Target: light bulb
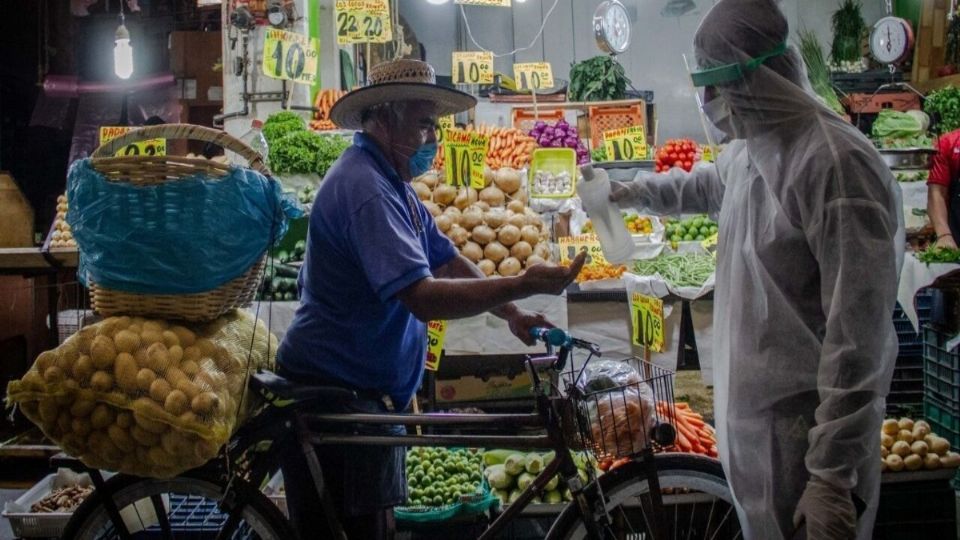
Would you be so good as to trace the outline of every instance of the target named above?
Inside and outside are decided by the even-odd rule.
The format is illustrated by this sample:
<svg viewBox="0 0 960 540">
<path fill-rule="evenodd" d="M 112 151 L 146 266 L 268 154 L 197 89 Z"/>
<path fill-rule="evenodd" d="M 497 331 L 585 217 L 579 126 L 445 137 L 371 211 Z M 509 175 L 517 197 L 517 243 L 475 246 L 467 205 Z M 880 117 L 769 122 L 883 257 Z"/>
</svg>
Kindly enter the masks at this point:
<svg viewBox="0 0 960 540">
<path fill-rule="evenodd" d="M 115 38 L 114 59 L 114 68 L 116 76 L 122 79 L 127 79 L 133 74 L 133 51 L 130 44 L 129 33 L 124 25 L 122 24 L 118 27 Z"/>
<path fill-rule="evenodd" d="M 446 3 L 450 0 L 427 0 L 428 3 L 435 5 L 441 5 Z"/>
</svg>

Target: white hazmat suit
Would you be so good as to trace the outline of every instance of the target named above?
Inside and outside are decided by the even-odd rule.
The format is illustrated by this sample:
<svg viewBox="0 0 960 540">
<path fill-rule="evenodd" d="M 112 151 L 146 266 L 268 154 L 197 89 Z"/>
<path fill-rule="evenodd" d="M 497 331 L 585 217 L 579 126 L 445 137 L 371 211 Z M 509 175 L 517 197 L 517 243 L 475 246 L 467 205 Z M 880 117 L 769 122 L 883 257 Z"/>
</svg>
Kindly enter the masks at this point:
<svg viewBox="0 0 960 540">
<path fill-rule="evenodd" d="M 715 410 L 720 456 L 735 499 L 745 538 L 764 540 L 793 538 L 798 504 L 807 519 L 810 538 L 844 538 L 853 533 L 852 492 L 868 506 L 856 525 L 856 538 L 870 539 L 880 491 L 879 435 L 897 351 L 897 340 L 892 321 L 903 250 L 903 223 L 899 186 L 868 139 L 822 104 L 809 90 L 801 57 L 792 47 L 748 68 L 748 62 L 782 46 L 788 35 L 786 19 L 772 0 L 721 0 L 706 16 L 694 40 L 700 69 L 736 64 L 744 66 L 742 80 L 708 89 L 721 102 L 709 104 L 715 123 L 733 139 L 714 165 L 700 164 L 690 174 L 677 169 L 667 175 L 642 174 L 613 190 L 620 204 L 659 214 L 700 213 L 719 214 L 719 241 L 715 292 L 714 335 Z M 828 532 L 820 517 L 835 518 L 837 499 L 849 503 L 849 534 Z"/>
</svg>

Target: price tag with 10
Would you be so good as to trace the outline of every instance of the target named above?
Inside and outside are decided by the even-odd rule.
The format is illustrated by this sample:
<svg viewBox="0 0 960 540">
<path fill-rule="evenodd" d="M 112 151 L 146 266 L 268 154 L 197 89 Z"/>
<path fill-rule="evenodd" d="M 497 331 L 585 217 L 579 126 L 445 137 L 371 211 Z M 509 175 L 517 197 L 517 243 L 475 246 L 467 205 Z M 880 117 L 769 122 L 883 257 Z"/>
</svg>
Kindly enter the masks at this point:
<svg viewBox="0 0 960 540">
<path fill-rule="evenodd" d="M 337 40 L 338 45 L 361 43 L 384 43 L 392 40 L 392 28 L 391 17 L 388 0 L 336 0 L 335 6 L 336 18 Z"/>
<path fill-rule="evenodd" d="M 430 371 L 438 371 L 439 365 L 442 354 L 447 326 L 446 321 L 440 321 L 429 321 L 427 327 L 428 348 L 425 365 L 425 368 Z"/>
<path fill-rule="evenodd" d="M 514 76 L 516 83 L 518 89 L 537 90 L 543 88 L 550 88 L 554 86 L 551 63 L 546 62 L 535 62 L 531 63 L 522 63 L 514 64 Z"/>
<path fill-rule="evenodd" d="M 166 156 L 166 140 L 158 138 L 134 142 L 118 150 L 115 154 L 116 157 L 123 156 L 135 156 L 139 155 L 156 156 Z M 138 127 L 126 126 L 101 126 L 99 132 L 99 143 L 102 145 L 133 130 L 138 129 Z"/>
<path fill-rule="evenodd" d="M 613 161 L 629 161 L 646 159 L 648 150 L 645 133 L 643 126 L 631 126 L 631 127 L 608 130 L 603 133 L 604 145 L 608 160 Z"/>
<path fill-rule="evenodd" d="M 479 190 L 484 188 L 484 171 L 489 137 L 477 133 L 454 129 L 445 130 L 444 136 L 445 170 L 446 183 L 459 187 L 469 186 Z"/>
<path fill-rule="evenodd" d="M 494 79 L 493 66 L 493 56 L 492 52 L 482 51 L 472 51 L 470 52 L 453 52 L 452 57 L 452 79 L 455 84 L 492 84 Z"/>
<path fill-rule="evenodd" d="M 262 69 L 264 74 L 270 78 L 288 80 L 297 83 L 313 85 L 316 81 L 319 56 L 319 47 L 317 38 L 312 38 L 291 32 L 274 29 L 268 29 L 265 35 Z"/>
<path fill-rule="evenodd" d="M 601 267 L 609 265 L 603 254 L 602 248 L 598 236 L 594 234 L 585 234 L 583 235 L 568 237 L 560 237 L 558 241 L 560 252 L 560 260 L 561 264 L 570 264 L 577 255 L 582 252 L 587 253 L 585 266 L 592 266 Z"/>
<path fill-rule="evenodd" d="M 647 296 L 634 292 L 631 296 L 631 308 L 633 327 L 633 344 L 638 346 L 645 347 L 653 352 L 663 353 L 665 341 L 664 334 L 664 308 L 662 299 Z"/>
</svg>

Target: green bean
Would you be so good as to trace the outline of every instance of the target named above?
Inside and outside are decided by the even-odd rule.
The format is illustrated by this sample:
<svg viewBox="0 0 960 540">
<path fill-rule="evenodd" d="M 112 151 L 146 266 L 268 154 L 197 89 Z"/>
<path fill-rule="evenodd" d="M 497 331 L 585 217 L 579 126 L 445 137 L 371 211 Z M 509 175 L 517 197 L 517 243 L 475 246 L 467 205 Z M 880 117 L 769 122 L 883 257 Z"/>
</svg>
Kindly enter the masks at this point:
<svg viewBox="0 0 960 540">
<path fill-rule="evenodd" d="M 653 259 L 636 261 L 634 270 L 637 275 L 648 276 L 658 274 L 669 284 L 675 287 L 701 287 L 715 271 L 715 262 L 712 256 L 701 254 L 666 254 Z"/>
</svg>

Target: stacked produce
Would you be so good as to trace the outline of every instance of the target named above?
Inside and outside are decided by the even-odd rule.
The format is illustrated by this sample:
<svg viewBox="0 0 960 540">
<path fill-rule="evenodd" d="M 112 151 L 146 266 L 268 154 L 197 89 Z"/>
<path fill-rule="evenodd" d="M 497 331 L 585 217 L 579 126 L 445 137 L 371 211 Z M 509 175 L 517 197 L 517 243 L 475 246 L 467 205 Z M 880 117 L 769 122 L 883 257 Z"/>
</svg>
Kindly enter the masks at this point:
<svg viewBox="0 0 960 540">
<path fill-rule="evenodd" d="M 960 89 L 952 85 L 947 86 L 928 94 L 924 103 L 924 111 L 933 117 L 939 118 L 935 128 L 936 133 L 941 134 L 945 134 L 960 128 Z"/>
<path fill-rule="evenodd" d="M 442 507 L 460 502 L 462 498 L 470 498 L 483 494 L 481 470 L 481 453 L 476 450 L 453 450 L 438 448 L 415 447 L 408 450 L 406 457 L 406 473 L 408 485 L 408 496 L 407 505 L 414 507 Z"/>
<path fill-rule="evenodd" d="M 268 164 L 274 174 L 316 174 L 323 177 L 337 158 L 352 144 L 350 139 L 337 135 L 322 135 L 308 130 L 304 121 L 298 114 L 288 111 L 282 111 L 269 116 L 261 130 L 268 144 L 269 154 Z"/>
<path fill-rule="evenodd" d="M 936 247 L 932 245 L 925 250 L 915 255 L 919 260 L 927 264 L 942 263 L 955 263 L 960 262 L 960 249 L 944 247 Z"/>
<path fill-rule="evenodd" d="M 30 510 L 35 513 L 69 513 L 76 509 L 94 490 L 93 486 L 89 486 L 71 485 L 57 488 L 47 495 L 38 501 L 32 504 Z"/>
<path fill-rule="evenodd" d="M 924 112 L 917 110 L 902 112 L 889 109 L 885 109 L 879 113 L 871 128 L 871 135 L 876 145 L 882 149 L 933 148 L 933 139 L 927 133 L 930 123 L 930 119 Z"/>
<path fill-rule="evenodd" d="M 699 145 L 694 141 L 690 139 L 673 139 L 667 141 L 657 152 L 655 170 L 657 172 L 668 172 L 671 168 L 678 167 L 688 172 L 692 170 L 694 164 L 700 160 L 702 155 Z"/>
<path fill-rule="evenodd" d="M 68 210 L 68 201 L 65 194 L 58 196 L 56 209 L 57 211 L 50 239 L 50 248 L 57 248 L 76 247 L 76 243 L 73 237 L 71 228 L 66 219 L 66 214 Z"/>
<path fill-rule="evenodd" d="M 718 451 L 716 447 L 716 435 L 714 429 L 704 421 L 703 416 L 692 410 L 688 403 L 677 401 L 673 410 L 664 402 L 657 402 L 658 414 L 663 418 L 674 418 L 673 424 L 677 431 L 677 438 L 673 447 L 674 451 L 699 454 L 711 457 L 718 458 Z"/>
<path fill-rule="evenodd" d="M 297 242 L 291 252 L 279 251 L 268 262 L 260 293 L 260 300 L 267 301 L 293 301 L 298 299 L 298 291 L 297 280 L 299 268 L 291 263 L 302 262 L 305 254 L 306 243 L 303 239 Z"/>
<path fill-rule="evenodd" d="M 704 215 L 699 215 L 680 221 L 676 221 L 668 222 L 665 228 L 666 236 L 671 242 L 694 241 L 702 241 L 714 234 L 718 232 L 718 224 Z"/>
<path fill-rule="evenodd" d="M 909 418 L 884 420 L 881 433 L 881 469 L 885 472 L 915 471 L 922 469 L 931 470 L 960 467 L 960 454 L 950 450 L 950 445 L 948 441 L 932 432 L 929 424 L 922 420 L 915 421 Z"/>
<path fill-rule="evenodd" d="M 322 89 L 316 95 L 314 105 L 314 116 L 310 123 L 310 129 L 320 131 L 333 130 L 338 128 L 330 119 L 330 112 L 334 104 L 348 92 L 335 89 Z"/>
<path fill-rule="evenodd" d="M 715 260 L 711 255 L 692 253 L 667 253 L 653 259 L 636 261 L 634 271 L 637 275 L 644 276 L 660 275 L 669 285 L 676 287 L 702 287 L 715 271 Z"/>
<path fill-rule="evenodd" d="M 489 450 L 483 453 L 484 470 L 483 474 L 496 496 L 504 506 L 513 503 L 555 457 L 552 451 L 545 454 L 534 452 L 525 453 L 508 450 Z M 535 496 L 533 503 L 557 504 L 572 500 L 569 490 L 562 486 L 560 476 L 554 476 L 546 485 L 544 490 Z M 589 481 L 591 468 L 597 474 L 597 465 L 592 455 L 582 452 L 571 452 L 581 480 L 585 484 Z"/>
<path fill-rule="evenodd" d="M 653 221 L 651 217 L 647 216 L 643 216 L 633 213 L 622 212 L 624 223 L 629 232 L 633 235 L 647 235 L 653 233 Z M 592 234 L 595 232 L 591 220 L 587 220 L 582 228 L 582 234 Z"/>
<path fill-rule="evenodd" d="M 7 388 L 8 403 L 18 403 L 23 413 L 66 452 L 81 459 L 87 466 L 142 476 L 170 477 L 206 462 L 216 455 L 250 405 L 243 392 L 251 369 L 271 369 L 278 342 L 263 324 L 243 311 L 235 311 L 207 324 L 181 325 L 137 317 L 111 317 L 82 329 L 54 350 L 42 353 L 21 380 L 10 382 Z"/>
<path fill-rule="evenodd" d="M 549 235 L 546 225 L 537 213 L 525 205 L 526 195 L 522 188 L 522 178 L 520 172 L 512 168 L 502 168 L 495 172 L 489 169 L 485 173 L 485 187 L 479 192 L 472 188 L 458 188 L 445 184 L 442 173 L 430 172 L 416 179 L 412 185 L 419 198 L 434 217 L 439 230 L 454 242 L 461 254 L 477 264 L 486 275 L 514 276 L 533 265 L 549 261 L 551 257 L 548 241 Z"/>
<path fill-rule="evenodd" d="M 626 266 L 620 265 L 613 265 L 608 264 L 602 265 L 584 266 L 574 281 L 578 283 L 608 279 L 620 279 L 627 270 Z"/>
<path fill-rule="evenodd" d="M 585 164 L 591 161 L 590 154 L 585 144 L 580 138 L 577 128 L 571 125 L 564 120 L 559 120 L 555 124 L 550 125 L 542 121 L 538 121 L 528 135 L 534 138 L 539 146 L 545 148 L 570 148 L 576 151 L 578 164 Z"/>
<path fill-rule="evenodd" d="M 486 160 L 486 166 L 495 171 L 504 168 L 523 169 L 530 164 L 533 151 L 538 147 L 534 138 L 515 128 L 499 127 L 483 125 L 477 126 L 469 125 L 465 131 L 473 131 L 488 137 L 488 142 Z M 440 144 L 433 165 L 434 169 L 440 171 L 444 170 L 444 146 Z"/>
</svg>

